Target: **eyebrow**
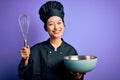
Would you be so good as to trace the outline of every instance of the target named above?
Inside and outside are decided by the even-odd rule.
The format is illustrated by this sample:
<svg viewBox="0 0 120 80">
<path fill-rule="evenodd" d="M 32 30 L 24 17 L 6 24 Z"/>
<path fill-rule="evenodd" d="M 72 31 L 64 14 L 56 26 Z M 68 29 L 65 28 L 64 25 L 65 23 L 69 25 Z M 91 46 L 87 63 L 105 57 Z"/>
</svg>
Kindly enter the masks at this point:
<svg viewBox="0 0 120 80">
<path fill-rule="evenodd" d="M 55 22 L 51 20 L 52 21 L 48 21 L 48 23 Z M 58 23 L 60 21 L 61 22 L 63 20 L 58 20 Z"/>
</svg>

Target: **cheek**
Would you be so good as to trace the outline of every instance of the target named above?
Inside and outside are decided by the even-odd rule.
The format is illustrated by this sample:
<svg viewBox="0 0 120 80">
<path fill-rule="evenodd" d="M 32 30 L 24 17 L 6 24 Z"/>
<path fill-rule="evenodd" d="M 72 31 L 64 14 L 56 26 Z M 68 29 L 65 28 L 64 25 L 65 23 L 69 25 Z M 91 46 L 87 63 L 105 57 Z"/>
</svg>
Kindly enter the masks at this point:
<svg viewBox="0 0 120 80">
<path fill-rule="evenodd" d="M 62 34 L 64 32 L 64 28 L 63 27 Z"/>
<path fill-rule="evenodd" d="M 47 26 L 47 31 L 50 32 L 54 29 L 53 28 L 52 26 L 48 27 Z"/>
<path fill-rule="evenodd" d="M 62 28 L 64 32 L 65 26 L 62 27 Z"/>
</svg>

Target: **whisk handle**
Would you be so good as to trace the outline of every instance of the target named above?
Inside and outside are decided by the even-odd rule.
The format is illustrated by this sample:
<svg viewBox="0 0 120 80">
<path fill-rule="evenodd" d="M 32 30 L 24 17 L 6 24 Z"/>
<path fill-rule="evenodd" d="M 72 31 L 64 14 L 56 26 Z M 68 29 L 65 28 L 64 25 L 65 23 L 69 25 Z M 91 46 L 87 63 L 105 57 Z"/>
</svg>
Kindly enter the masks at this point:
<svg viewBox="0 0 120 80">
<path fill-rule="evenodd" d="M 27 46 L 27 40 L 24 40 L 24 47 Z"/>
</svg>

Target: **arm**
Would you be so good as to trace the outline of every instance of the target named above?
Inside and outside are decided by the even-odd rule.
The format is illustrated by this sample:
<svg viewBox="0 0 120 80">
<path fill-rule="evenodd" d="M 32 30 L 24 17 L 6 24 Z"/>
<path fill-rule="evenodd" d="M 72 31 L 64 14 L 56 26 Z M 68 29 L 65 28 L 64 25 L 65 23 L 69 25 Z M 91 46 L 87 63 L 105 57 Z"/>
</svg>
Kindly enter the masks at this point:
<svg viewBox="0 0 120 80">
<path fill-rule="evenodd" d="M 29 46 L 25 46 L 27 47 L 23 47 L 20 51 L 20 54 L 22 59 L 18 67 L 18 74 L 20 78 L 25 79 L 30 79 L 28 78 L 32 77 L 32 60 L 30 58 L 30 47 Z"/>
<path fill-rule="evenodd" d="M 24 66 L 24 60 L 22 59 L 18 67 L 18 76 L 23 79 L 28 79 L 32 77 L 32 65 L 30 60 L 27 66 Z"/>
<path fill-rule="evenodd" d="M 85 73 L 82 73 L 70 71 L 71 76 L 72 74 L 73 80 L 84 80 L 84 77 Z M 75 48 L 73 48 L 73 51 L 74 55 L 78 55 L 78 54 Z"/>
</svg>

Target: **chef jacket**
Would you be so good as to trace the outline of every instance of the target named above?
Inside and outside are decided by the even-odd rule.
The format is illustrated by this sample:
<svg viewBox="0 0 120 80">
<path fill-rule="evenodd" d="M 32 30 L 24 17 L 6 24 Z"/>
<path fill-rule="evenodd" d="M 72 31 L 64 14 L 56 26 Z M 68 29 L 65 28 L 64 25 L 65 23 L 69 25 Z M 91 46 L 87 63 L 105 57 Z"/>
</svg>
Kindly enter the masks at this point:
<svg viewBox="0 0 120 80">
<path fill-rule="evenodd" d="M 47 39 L 49 40 L 39 43 L 38 43 L 35 45 L 31 47 L 30 52 L 30 56 L 29 61 L 27 66 L 24 66 L 24 60 L 22 59 L 19 65 L 18 70 L 19 77 L 25 80 L 75 80 L 73 76 L 69 73 L 71 72 L 67 70 L 64 65 L 64 61 L 63 61 L 65 56 L 73 55 L 77 55 L 77 52 L 74 47 L 73 48 L 70 44 L 66 43 L 62 38 L 62 43 L 57 49 L 56 51 L 55 49 L 50 43 L 50 39 Z"/>
</svg>

